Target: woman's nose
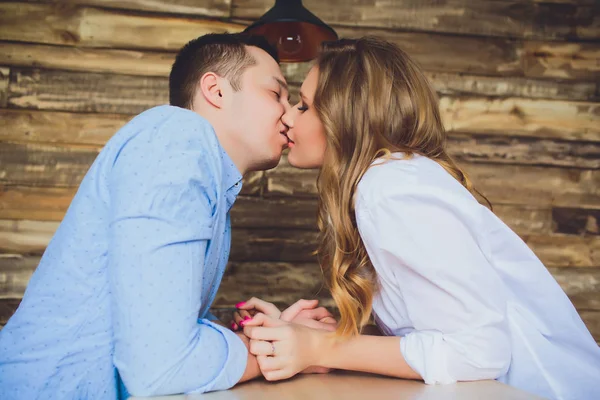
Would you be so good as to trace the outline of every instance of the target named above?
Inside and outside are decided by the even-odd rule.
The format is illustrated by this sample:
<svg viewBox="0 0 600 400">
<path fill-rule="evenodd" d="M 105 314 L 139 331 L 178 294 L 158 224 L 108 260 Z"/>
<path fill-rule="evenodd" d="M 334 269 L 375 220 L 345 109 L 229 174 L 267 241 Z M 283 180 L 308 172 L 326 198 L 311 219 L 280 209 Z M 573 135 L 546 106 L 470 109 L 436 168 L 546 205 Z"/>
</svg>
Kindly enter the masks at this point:
<svg viewBox="0 0 600 400">
<path fill-rule="evenodd" d="M 289 108 L 283 115 L 281 119 L 284 124 L 289 128 L 293 128 L 294 118 L 294 108 Z"/>
</svg>

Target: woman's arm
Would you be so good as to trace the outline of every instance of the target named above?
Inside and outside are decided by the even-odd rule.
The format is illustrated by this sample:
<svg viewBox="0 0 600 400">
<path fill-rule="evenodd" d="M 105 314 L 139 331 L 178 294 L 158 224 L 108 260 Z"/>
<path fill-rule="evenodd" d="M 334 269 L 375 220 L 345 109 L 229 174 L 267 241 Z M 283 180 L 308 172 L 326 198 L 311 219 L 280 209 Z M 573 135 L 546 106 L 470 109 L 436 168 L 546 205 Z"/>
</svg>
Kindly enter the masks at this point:
<svg viewBox="0 0 600 400">
<path fill-rule="evenodd" d="M 360 335 L 345 340 L 326 335 L 325 344 L 320 347 L 324 350 L 318 365 L 331 368 L 374 373 L 383 375 L 409 379 L 421 379 L 420 375 L 409 366 L 402 355 L 400 348 L 401 337 Z"/>
<path fill-rule="evenodd" d="M 250 339 L 250 352 L 257 355 L 257 360 L 263 374 L 267 380 L 277 380 L 291 377 L 311 365 L 315 365 L 327 368 L 332 368 L 374 373 L 390 376 L 411 379 L 421 379 L 420 375 L 411 369 L 404 359 L 400 350 L 400 337 L 390 337 L 362 335 L 347 339 L 340 339 L 332 333 L 271 318 L 263 314 L 259 314 L 245 324 L 244 332 Z"/>
</svg>

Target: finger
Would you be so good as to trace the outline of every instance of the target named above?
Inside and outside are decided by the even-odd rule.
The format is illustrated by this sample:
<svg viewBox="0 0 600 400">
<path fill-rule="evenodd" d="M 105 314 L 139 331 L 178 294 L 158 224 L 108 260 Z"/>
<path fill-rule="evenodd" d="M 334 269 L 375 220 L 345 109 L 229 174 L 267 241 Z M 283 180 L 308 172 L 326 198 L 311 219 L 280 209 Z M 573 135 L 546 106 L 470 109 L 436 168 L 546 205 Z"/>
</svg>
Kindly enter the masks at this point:
<svg viewBox="0 0 600 400">
<path fill-rule="evenodd" d="M 306 310 L 306 309 L 301 311 L 297 316 L 297 318 L 308 318 L 316 320 L 320 320 L 326 318 L 333 318 L 333 316 L 326 308 L 322 307 L 318 307 L 318 308 Z"/>
<path fill-rule="evenodd" d="M 301 299 L 289 307 L 281 313 L 280 318 L 285 321 L 290 321 L 294 319 L 302 310 L 315 308 L 318 304 L 318 300 L 307 300 Z"/>
<path fill-rule="evenodd" d="M 233 319 L 235 323 L 239 326 L 241 321 L 243 321 L 244 320 L 239 311 L 235 311 L 233 314 Z"/>
<path fill-rule="evenodd" d="M 286 326 L 274 327 L 254 327 L 244 326 L 244 333 L 248 338 L 256 340 L 275 341 L 279 341 L 285 339 L 289 336 L 289 331 Z"/>
<path fill-rule="evenodd" d="M 287 323 L 284 321 L 279 320 L 281 319 L 271 317 L 262 313 L 258 313 L 250 319 L 242 321 L 241 326 L 267 326 L 269 327 L 285 325 Z"/>
<path fill-rule="evenodd" d="M 250 300 L 236 304 L 236 308 L 240 310 L 248 310 L 255 309 L 274 318 L 279 318 L 281 313 L 277 307 L 273 304 L 257 298 L 253 296 Z"/>
<path fill-rule="evenodd" d="M 332 324 L 337 325 L 337 321 L 332 317 L 326 317 L 322 319 L 319 319 L 319 323 L 320 322 L 328 324 Z"/>
<path fill-rule="evenodd" d="M 232 331 L 237 331 L 239 329 L 239 325 L 233 320 L 229 322 L 231 323 L 229 324 Z"/>
<path fill-rule="evenodd" d="M 240 310 L 238 311 L 240 319 L 239 323 L 237 324 L 241 327 L 245 326 L 245 324 L 248 320 L 252 319 L 252 317 L 248 311 L 244 310 Z"/>
<path fill-rule="evenodd" d="M 329 331 L 334 331 L 338 328 L 336 324 L 325 323 L 311 319 L 297 319 L 293 322 L 295 323 L 306 326 L 310 328 Z"/>
<path fill-rule="evenodd" d="M 271 342 L 260 340 L 250 339 L 249 351 L 256 356 L 273 356 L 273 346 Z"/>
<path fill-rule="evenodd" d="M 286 369 L 279 369 L 277 370 L 273 370 L 264 372 L 263 375 L 267 381 L 276 381 L 286 379 L 291 377 L 295 374 L 290 371 Z"/>
<path fill-rule="evenodd" d="M 281 364 L 277 359 L 277 357 L 263 356 L 256 356 L 257 360 L 260 369 L 263 374 L 263 375 L 267 372 L 282 368 L 278 365 Z"/>
</svg>

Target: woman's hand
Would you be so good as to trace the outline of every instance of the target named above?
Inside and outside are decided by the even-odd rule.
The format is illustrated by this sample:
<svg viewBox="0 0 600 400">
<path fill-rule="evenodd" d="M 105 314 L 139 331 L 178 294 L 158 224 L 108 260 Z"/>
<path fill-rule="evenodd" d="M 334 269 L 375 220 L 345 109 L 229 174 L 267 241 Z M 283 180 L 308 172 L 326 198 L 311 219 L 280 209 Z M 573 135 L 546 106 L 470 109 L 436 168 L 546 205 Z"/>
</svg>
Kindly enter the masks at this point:
<svg viewBox="0 0 600 400">
<path fill-rule="evenodd" d="M 327 372 L 327 369 L 320 369 L 320 355 L 332 336 L 328 331 L 309 327 L 272 318 L 264 314 L 259 313 L 245 323 L 244 332 L 250 339 L 250 352 L 256 356 L 260 369 L 267 380 L 271 381 L 289 378 L 310 367 L 317 372 Z"/>
<path fill-rule="evenodd" d="M 272 318 L 306 325 L 318 328 L 328 329 L 331 324 L 335 324 L 336 322 L 332 315 L 323 307 L 318 307 L 318 300 L 299 300 L 282 312 L 273 304 L 257 298 L 252 298 L 250 300 L 236 304 L 237 311 L 233 313 L 233 319 L 230 323 L 231 329 L 236 331 L 244 326 L 246 322 L 259 312 L 264 314 Z M 321 326 L 312 323 L 313 321 L 328 324 Z"/>
</svg>

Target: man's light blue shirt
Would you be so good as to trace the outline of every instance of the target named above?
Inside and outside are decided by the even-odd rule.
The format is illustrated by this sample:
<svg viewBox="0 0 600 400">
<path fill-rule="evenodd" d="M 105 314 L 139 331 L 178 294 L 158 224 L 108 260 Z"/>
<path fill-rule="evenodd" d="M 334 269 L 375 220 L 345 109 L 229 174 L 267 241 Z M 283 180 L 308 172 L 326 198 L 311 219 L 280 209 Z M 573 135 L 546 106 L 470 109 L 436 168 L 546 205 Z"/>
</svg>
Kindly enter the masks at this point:
<svg viewBox="0 0 600 400">
<path fill-rule="evenodd" d="M 113 399 L 118 397 L 120 379 L 132 395 L 153 395 L 210 391 L 229 388 L 239 381 L 245 369 L 247 357 L 246 346 L 233 332 L 209 321 L 208 309 L 214 299 L 227 263 L 231 239 L 229 211 L 241 188 L 241 175 L 220 145 L 210 123 L 192 111 L 170 106 L 160 106 L 140 114 L 120 130 L 106 145 L 89 170 L 31 279 L 19 309 L 0 333 L 0 399 Z"/>
</svg>

